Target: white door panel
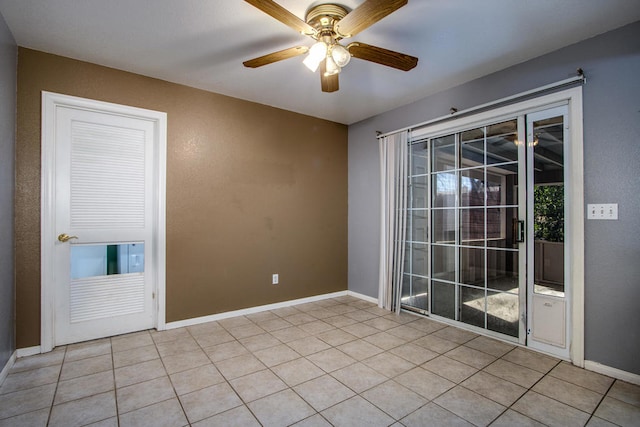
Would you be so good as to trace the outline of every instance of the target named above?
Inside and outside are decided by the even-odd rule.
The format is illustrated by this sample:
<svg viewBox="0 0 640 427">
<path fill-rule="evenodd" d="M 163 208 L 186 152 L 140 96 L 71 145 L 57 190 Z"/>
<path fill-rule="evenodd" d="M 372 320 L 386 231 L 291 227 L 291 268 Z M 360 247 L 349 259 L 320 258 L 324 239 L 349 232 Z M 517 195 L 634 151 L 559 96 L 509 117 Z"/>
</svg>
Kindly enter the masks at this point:
<svg viewBox="0 0 640 427">
<path fill-rule="evenodd" d="M 58 242 L 54 253 L 57 263 L 55 341 L 57 345 L 153 327 L 152 285 L 145 272 L 122 274 L 112 274 L 105 268 L 96 276 L 71 279 L 70 268 L 73 264 L 87 262 L 83 257 L 71 257 L 71 245 L 88 245 L 107 248 L 121 242 L 137 242 L 144 245 L 147 264 L 152 263 L 151 248 L 152 229 L 151 224 L 153 180 L 152 175 L 153 123 L 145 120 L 71 108 L 59 108 L 57 114 L 56 143 L 56 234 L 65 233 L 78 237 L 66 243 Z"/>
<path fill-rule="evenodd" d="M 52 338 L 43 331 L 44 347 L 59 345 L 152 328 L 157 325 L 157 305 L 154 300 L 161 281 L 163 288 L 164 273 L 160 273 L 157 257 L 160 238 L 164 240 L 164 224 L 158 224 L 160 201 L 164 199 L 158 175 L 163 166 L 157 160 L 165 157 L 156 153 L 166 146 L 158 141 L 164 134 L 155 119 L 134 114 L 127 115 L 113 109 L 130 108 L 95 102 L 90 108 L 79 108 L 74 101 L 90 105 L 93 101 L 50 94 L 70 101 L 70 105 L 43 106 L 43 177 L 49 177 L 52 191 L 43 193 L 43 206 L 50 207 L 52 216 L 43 210 L 43 282 L 43 314 L 51 308 Z M 64 234 L 72 237 L 68 240 L 57 237 Z M 44 277 L 47 269 L 52 273 L 52 277 Z M 52 154 L 45 163 L 46 153 Z"/>
<path fill-rule="evenodd" d="M 552 345 L 561 348 L 566 348 L 566 337 L 564 324 L 566 326 L 566 304 L 564 299 L 534 294 L 532 297 L 532 323 L 531 336 L 533 340 L 543 343 Z"/>
</svg>

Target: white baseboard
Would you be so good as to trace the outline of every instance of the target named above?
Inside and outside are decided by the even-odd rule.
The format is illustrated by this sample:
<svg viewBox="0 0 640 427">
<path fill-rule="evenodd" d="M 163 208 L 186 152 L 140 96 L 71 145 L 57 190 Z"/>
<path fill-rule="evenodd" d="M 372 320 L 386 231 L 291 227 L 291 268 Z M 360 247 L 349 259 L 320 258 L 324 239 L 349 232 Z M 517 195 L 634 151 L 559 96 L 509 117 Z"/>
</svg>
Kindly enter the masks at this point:
<svg viewBox="0 0 640 427">
<path fill-rule="evenodd" d="M 166 329 L 172 329 L 220 320 L 233 317 L 257 313 L 312 302 L 349 295 L 349 291 L 340 291 L 337 292 L 310 297 L 253 307 L 205 316 L 166 323 Z M 351 296 L 357 297 L 361 294 L 355 294 Z"/>
<path fill-rule="evenodd" d="M 605 375 L 628 382 L 633 384 L 640 385 L 640 375 L 632 373 L 615 368 L 604 365 L 594 361 L 585 360 L 584 364 L 584 368 L 588 370 L 593 371 Z"/>
<path fill-rule="evenodd" d="M 1 386 L 8 375 L 9 372 L 13 366 L 15 362 L 17 355 L 17 351 L 14 351 L 3 368 L 0 372 L 0 386 Z"/>
<path fill-rule="evenodd" d="M 370 297 L 366 295 L 351 291 L 347 291 L 347 295 L 355 297 L 376 304 L 378 304 L 378 299 L 376 298 Z"/>
<path fill-rule="evenodd" d="M 30 356 L 42 353 L 41 348 L 41 346 L 34 346 L 32 347 L 25 348 L 19 349 L 17 349 L 17 358 L 26 357 L 26 356 Z"/>
</svg>

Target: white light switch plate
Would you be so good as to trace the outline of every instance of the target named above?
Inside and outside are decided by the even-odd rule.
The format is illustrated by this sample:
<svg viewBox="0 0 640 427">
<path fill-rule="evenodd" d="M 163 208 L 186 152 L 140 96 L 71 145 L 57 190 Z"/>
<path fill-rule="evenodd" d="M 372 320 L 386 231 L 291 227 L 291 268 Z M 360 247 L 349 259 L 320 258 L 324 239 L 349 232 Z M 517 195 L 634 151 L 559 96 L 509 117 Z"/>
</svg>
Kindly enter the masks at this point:
<svg viewBox="0 0 640 427">
<path fill-rule="evenodd" d="M 587 204 L 587 219 L 608 220 L 618 220 L 618 203 L 612 204 Z"/>
</svg>

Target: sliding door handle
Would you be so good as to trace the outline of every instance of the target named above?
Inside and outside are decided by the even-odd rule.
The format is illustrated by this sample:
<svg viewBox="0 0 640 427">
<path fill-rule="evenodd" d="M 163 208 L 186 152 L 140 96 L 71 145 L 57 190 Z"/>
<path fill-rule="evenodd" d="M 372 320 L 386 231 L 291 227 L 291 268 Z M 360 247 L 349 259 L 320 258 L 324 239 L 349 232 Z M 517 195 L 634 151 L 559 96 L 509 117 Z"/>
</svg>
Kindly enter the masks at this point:
<svg viewBox="0 0 640 427">
<path fill-rule="evenodd" d="M 517 220 L 516 235 L 516 242 L 520 243 L 525 242 L 525 221 L 519 220 L 518 222 Z"/>
</svg>

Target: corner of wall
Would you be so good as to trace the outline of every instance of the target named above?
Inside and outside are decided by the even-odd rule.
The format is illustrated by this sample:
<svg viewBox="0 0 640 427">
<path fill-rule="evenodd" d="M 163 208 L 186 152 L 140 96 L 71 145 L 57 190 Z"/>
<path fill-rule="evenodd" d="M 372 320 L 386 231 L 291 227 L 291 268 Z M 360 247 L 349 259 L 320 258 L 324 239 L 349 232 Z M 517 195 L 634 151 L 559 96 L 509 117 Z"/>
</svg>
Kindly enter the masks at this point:
<svg viewBox="0 0 640 427">
<path fill-rule="evenodd" d="M 16 341 L 15 326 L 15 253 L 14 249 L 15 235 L 14 215 L 15 185 L 15 168 L 17 81 L 17 46 L 13 36 L 0 13 L 0 55 L 3 59 L 0 63 L 0 181 L 0 246 L 0 366 L 4 365 L 3 374 L 15 358 Z"/>
</svg>

